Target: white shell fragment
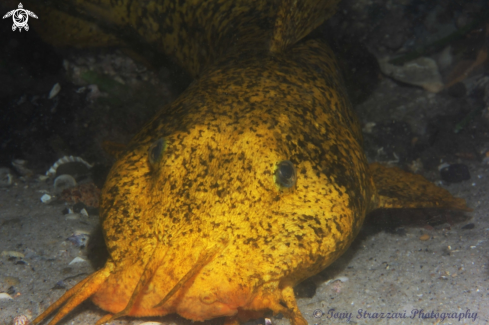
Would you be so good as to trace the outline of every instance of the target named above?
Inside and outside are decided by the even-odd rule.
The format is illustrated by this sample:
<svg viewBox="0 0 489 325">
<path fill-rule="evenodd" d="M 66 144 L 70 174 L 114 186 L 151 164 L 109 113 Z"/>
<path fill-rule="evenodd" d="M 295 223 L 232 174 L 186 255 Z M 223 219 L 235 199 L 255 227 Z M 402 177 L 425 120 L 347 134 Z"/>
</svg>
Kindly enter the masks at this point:
<svg viewBox="0 0 489 325">
<path fill-rule="evenodd" d="M 0 187 L 6 187 L 11 185 L 13 181 L 13 176 L 9 168 L 0 168 Z"/>
<path fill-rule="evenodd" d="M 436 63 L 432 58 L 422 57 L 406 63 L 401 66 L 399 66 L 389 63 L 389 58 L 382 59 L 378 60 L 381 71 L 385 74 L 396 80 L 409 84 L 423 87 L 426 90 L 435 93 L 441 91 L 444 87 L 444 85 Z"/>
<path fill-rule="evenodd" d="M 42 195 L 40 199 L 42 203 L 43 203 L 47 204 L 53 201 L 54 199 L 51 195 L 47 194 L 43 194 L 45 195 Z"/>
<path fill-rule="evenodd" d="M 28 317 L 24 315 L 20 315 L 20 316 L 15 317 L 13 321 L 13 325 L 29 325 L 30 323 L 30 321 Z"/>
<path fill-rule="evenodd" d="M 49 94 L 48 99 L 52 99 L 53 98 L 60 92 L 61 88 L 62 87 L 58 84 L 60 83 L 56 83 L 52 88 Z"/>
<path fill-rule="evenodd" d="M 70 265 L 77 263 L 82 263 L 87 261 L 82 258 L 78 257 L 74 258 L 69 264 Z"/>
<path fill-rule="evenodd" d="M 85 208 L 84 208 L 80 210 L 80 214 L 86 217 L 89 217 L 89 215 Z"/>
<path fill-rule="evenodd" d="M 13 299 L 9 294 L 5 293 L 0 293 L 0 300 L 13 300 Z"/>
<path fill-rule="evenodd" d="M 50 177 L 56 174 L 56 171 L 58 167 L 66 163 L 74 162 L 78 162 L 83 164 L 87 166 L 88 168 L 92 168 L 94 166 L 83 159 L 79 157 L 71 156 L 64 156 L 56 161 L 50 168 L 46 173 L 46 176 Z"/>
<path fill-rule="evenodd" d="M 0 255 L 3 257 L 9 257 L 9 258 L 13 257 L 18 258 L 24 258 L 24 254 L 20 252 L 14 251 L 2 251 Z"/>
<path fill-rule="evenodd" d="M 76 186 L 78 184 L 77 183 L 74 177 L 68 174 L 64 174 L 55 178 L 54 183 L 54 191 L 56 194 L 60 193 L 65 189 L 71 188 Z"/>
<path fill-rule="evenodd" d="M 340 281 L 343 282 L 343 283 L 348 281 L 348 277 L 342 276 L 344 277 L 340 277 L 333 279 L 331 279 L 323 283 L 324 287 L 325 286 L 336 281 Z"/>
</svg>

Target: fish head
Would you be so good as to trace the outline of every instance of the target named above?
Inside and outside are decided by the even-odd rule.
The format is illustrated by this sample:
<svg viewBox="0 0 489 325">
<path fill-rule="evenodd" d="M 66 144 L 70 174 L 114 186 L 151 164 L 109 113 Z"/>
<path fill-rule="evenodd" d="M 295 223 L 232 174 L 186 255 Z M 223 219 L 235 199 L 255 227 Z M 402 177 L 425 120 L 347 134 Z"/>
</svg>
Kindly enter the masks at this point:
<svg viewBox="0 0 489 325">
<path fill-rule="evenodd" d="M 277 310 L 281 288 L 293 285 L 320 271 L 344 252 L 360 228 L 366 208 L 367 186 L 361 187 L 362 183 L 369 184 L 363 173 L 366 165 L 360 143 L 353 132 L 322 105 L 334 105 L 306 87 L 288 87 L 273 66 L 256 75 L 258 69 L 242 67 L 235 71 L 218 71 L 195 83 L 167 109 L 159 113 L 130 144 L 126 152 L 113 167 L 103 191 L 102 214 L 107 243 L 113 262 L 122 265 L 139 265 L 134 273 L 141 274 L 154 263 L 151 284 L 155 295 L 145 292 L 141 301 L 146 301 L 145 310 L 158 306 L 159 313 L 176 312 L 185 317 L 196 320 L 233 315 L 240 308 L 255 306 Z M 170 298 L 166 295 L 176 287 L 181 289 Z M 134 289 L 137 283 L 135 276 L 128 288 Z"/>
</svg>

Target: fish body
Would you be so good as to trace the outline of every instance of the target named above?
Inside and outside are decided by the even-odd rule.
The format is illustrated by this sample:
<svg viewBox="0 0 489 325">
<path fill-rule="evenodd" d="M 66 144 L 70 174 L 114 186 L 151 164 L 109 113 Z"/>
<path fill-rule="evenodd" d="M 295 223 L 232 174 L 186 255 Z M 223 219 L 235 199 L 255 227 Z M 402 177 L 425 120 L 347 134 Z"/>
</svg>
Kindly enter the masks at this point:
<svg viewBox="0 0 489 325">
<path fill-rule="evenodd" d="M 199 257 L 215 247 L 219 248 L 181 295 L 174 295 L 158 313 L 177 312 L 187 318 L 198 320 L 237 314 L 239 308 L 246 309 L 256 305 L 278 311 L 282 287 L 290 287 L 321 270 L 343 253 L 360 229 L 365 214 L 372 207 L 373 183 L 366 173 L 368 166 L 362 151 L 357 120 L 346 107 L 348 101 L 340 85 L 331 52 L 321 43 L 309 40 L 286 55 L 264 58 L 259 56 L 236 58 L 205 74 L 166 110 L 157 115 L 132 142 L 113 168 L 104 189 L 102 217 L 110 255 L 124 278 L 127 264 L 138 263 L 140 256 L 151 256 L 153 250 L 162 250 L 161 254 L 170 254 L 172 263 L 167 264 L 164 256 L 152 282 L 169 284 L 152 297 L 145 295 L 149 306 L 157 304 L 196 263 Z M 289 160 L 295 168 L 298 180 L 292 189 L 281 189 L 274 179 L 278 164 Z M 159 139 L 164 139 L 166 146 L 158 161 L 148 162 L 149 153 Z M 114 303 L 103 304 L 114 297 L 110 290 L 102 289 L 92 299 L 104 309 Z M 127 248 L 134 246 L 148 249 L 136 255 L 138 260 L 129 262 Z M 116 296 L 122 303 L 110 311 L 115 312 L 125 305 L 131 293 L 129 289 L 126 297 Z M 138 227 L 141 231 L 129 232 L 127 228 Z M 141 201 L 126 199 L 140 197 Z M 180 267 L 175 269 L 175 259 Z"/>
<path fill-rule="evenodd" d="M 256 15 L 263 23 L 257 31 L 251 15 L 244 15 L 242 25 L 228 18 L 239 10 L 226 1 L 215 1 L 227 9 L 214 14 L 226 23 L 213 31 L 217 49 L 202 45 L 209 55 L 201 60 L 195 59 L 204 52 L 191 50 L 175 55 L 196 79 L 179 98 L 159 112 L 119 154 L 102 191 L 101 220 L 110 257 L 104 267 L 75 286 L 33 322 L 38 323 L 56 309 L 62 307 L 50 324 L 54 324 L 81 302 L 88 298 L 108 313 L 97 325 L 124 315 L 139 317 L 177 313 L 189 319 L 199 321 L 226 316 L 226 325 L 262 316 L 268 311 L 285 315 L 294 324 L 307 324 L 297 307 L 293 291 L 296 284 L 324 269 L 345 251 L 358 233 L 367 213 L 378 207 L 441 207 L 465 209 L 465 203 L 425 180 L 394 169 L 368 164 L 363 152 L 361 130 L 345 91 L 334 55 L 321 40 L 298 41 L 312 28 L 303 17 L 307 17 L 317 25 L 317 8 L 305 1 L 302 7 L 291 1 L 285 1 L 274 11 L 269 3 L 258 1 Z M 336 2 L 331 0 L 319 16 L 327 18 Z M 235 39 L 226 52 L 219 37 Z M 180 4 L 186 1 L 143 2 L 158 5 Z M 240 30 L 243 40 L 232 38 L 228 31 Z M 76 5 L 86 5 L 90 12 L 91 4 L 75 0 Z"/>
</svg>

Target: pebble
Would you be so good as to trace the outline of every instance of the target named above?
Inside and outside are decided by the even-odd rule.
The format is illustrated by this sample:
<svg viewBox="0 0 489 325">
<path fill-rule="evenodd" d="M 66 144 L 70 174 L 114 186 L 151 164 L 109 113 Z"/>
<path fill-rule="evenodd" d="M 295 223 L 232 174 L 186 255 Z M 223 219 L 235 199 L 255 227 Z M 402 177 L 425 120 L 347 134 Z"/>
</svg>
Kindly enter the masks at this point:
<svg viewBox="0 0 489 325">
<path fill-rule="evenodd" d="M 430 235 L 426 234 L 424 234 L 420 236 L 419 239 L 423 241 L 426 241 L 430 239 Z"/>
<path fill-rule="evenodd" d="M 443 180 L 450 183 L 459 183 L 466 180 L 469 180 L 471 176 L 470 175 L 469 170 L 467 166 L 463 164 L 451 164 L 440 169 L 440 175 L 442 179 Z"/>
<path fill-rule="evenodd" d="M 16 251 L 2 251 L 0 255 L 4 257 L 13 258 L 11 257 L 18 258 L 24 258 L 24 254 L 21 253 Z"/>
<path fill-rule="evenodd" d="M 40 199 L 42 203 L 48 204 L 54 200 L 52 196 L 48 194 L 43 194 L 45 195 L 42 195 Z"/>
<path fill-rule="evenodd" d="M 475 228 L 475 224 L 474 223 L 470 223 L 466 225 L 461 228 L 461 229 L 466 230 Z"/>
<path fill-rule="evenodd" d="M 88 232 L 80 230 L 76 230 L 73 235 L 67 238 L 67 240 L 71 242 L 76 246 L 82 248 L 86 246 L 89 240 L 90 236 L 90 235 Z"/>
<path fill-rule="evenodd" d="M 426 90 L 435 93 L 441 91 L 444 87 L 440 73 L 439 73 L 437 64 L 432 58 L 422 57 L 406 63 L 401 66 L 399 66 L 389 63 L 389 58 L 380 59 L 378 61 L 380 68 L 383 73 L 396 80 L 409 84 L 423 87 Z"/>
</svg>

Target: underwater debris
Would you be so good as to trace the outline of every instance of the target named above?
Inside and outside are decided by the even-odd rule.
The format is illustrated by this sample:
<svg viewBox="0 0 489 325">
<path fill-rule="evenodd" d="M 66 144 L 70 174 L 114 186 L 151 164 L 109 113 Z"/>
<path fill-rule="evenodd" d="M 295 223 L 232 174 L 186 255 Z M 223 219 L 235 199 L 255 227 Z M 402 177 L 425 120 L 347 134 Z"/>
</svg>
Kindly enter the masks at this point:
<svg viewBox="0 0 489 325">
<path fill-rule="evenodd" d="M 13 176 L 9 168 L 0 168 L 0 187 L 6 187 L 11 185 L 13 181 Z"/>
<path fill-rule="evenodd" d="M 483 22 L 485 22 L 489 16 L 489 10 L 485 10 L 478 15 L 472 22 L 467 24 L 461 28 L 449 35 L 445 37 L 430 44 L 424 48 L 415 50 L 399 57 L 391 59 L 389 63 L 397 65 L 403 64 L 423 56 L 425 56 L 442 49 L 458 39 L 466 35 Z"/>
<path fill-rule="evenodd" d="M 20 315 L 20 316 L 15 317 L 13 321 L 13 325 L 29 325 L 30 323 L 30 321 L 28 317 L 24 315 Z"/>
<path fill-rule="evenodd" d="M 23 176 L 29 177 L 33 175 L 33 171 L 29 169 L 26 167 L 27 163 L 27 161 L 26 160 L 18 159 L 14 159 L 11 163 L 12 165 L 19 174 Z"/>
<path fill-rule="evenodd" d="M 408 62 L 401 66 L 399 66 L 389 63 L 389 59 L 380 59 L 378 62 L 382 72 L 393 79 L 409 84 L 419 86 L 430 92 L 436 93 L 445 88 L 435 60 L 426 57 L 422 57 L 412 61 Z"/>
<path fill-rule="evenodd" d="M 13 300 L 13 298 L 7 293 L 0 293 L 0 300 Z"/>
<path fill-rule="evenodd" d="M 2 251 L 0 255 L 0 256 L 5 257 L 12 258 L 16 258 L 20 259 L 24 258 L 24 254 L 16 251 Z"/>
<path fill-rule="evenodd" d="M 71 188 L 76 186 L 78 184 L 77 183 L 74 177 L 68 174 L 65 174 L 58 176 L 55 178 L 53 186 L 54 186 L 54 193 L 57 194 L 61 193 L 63 190 Z"/>
<path fill-rule="evenodd" d="M 56 83 L 52 88 L 49 94 L 48 99 L 51 99 L 55 97 L 60 92 L 61 88 L 62 87 L 58 84 L 60 83 Z"/>
<path fill-rule="evenodd" d="M 64 156 L 56 161 L 49 169 L 46 173 L 46 176 L 50 177 L 56 175 L 59 167 L 65 164 L 75 162 L 80 163 L 84 165 L 90 169 L 94 165 L 87 162 L 83 159 L 79 157 L 73 156 Z"/>
<path fill-rule="evenodd" d="M 86 262 L 86 260 L 80 257 L 76 257 L 67 265 L 72 265 L 76 263 L 81 263 Z"/>
<path fill-rule="evenodd" d="M 100 199 L 101 192 L 99 188 L 92 182 L 88 183 L 81 184 L 71 188 L 63 190 L 59 198 L 65 201 L 70 204 L 82 203 L 89 207 L 98 207 Z"/>
<path fill-rule="evenodd" d="M 43 194 L 40 199 L 42 203 L 48 204 L 54 201 L 55 199 L 55 198 L 48 194 Z"/>
<path fill-rule="evenodd" d="M 89 232 L 81 230 L 76 230 L 71 236 L 66 239 L 72 243 L 76 246 L 80 248 L 85 248 L 88 243 L 90 236 Z"/>
</svg>

